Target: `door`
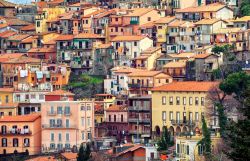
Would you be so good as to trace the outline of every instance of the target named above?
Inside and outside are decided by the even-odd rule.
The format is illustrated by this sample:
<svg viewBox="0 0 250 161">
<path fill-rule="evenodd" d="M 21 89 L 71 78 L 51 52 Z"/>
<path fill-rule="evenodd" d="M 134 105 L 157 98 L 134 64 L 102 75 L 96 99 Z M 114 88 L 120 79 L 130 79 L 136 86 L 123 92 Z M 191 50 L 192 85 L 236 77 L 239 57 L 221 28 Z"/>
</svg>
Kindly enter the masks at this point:
<svg viewBox="0 0 250 161">
<path fill-rule="evenodd" d="M 186 112 L 183 112 L 183 123 L 186 123 Z"/>
</svg>

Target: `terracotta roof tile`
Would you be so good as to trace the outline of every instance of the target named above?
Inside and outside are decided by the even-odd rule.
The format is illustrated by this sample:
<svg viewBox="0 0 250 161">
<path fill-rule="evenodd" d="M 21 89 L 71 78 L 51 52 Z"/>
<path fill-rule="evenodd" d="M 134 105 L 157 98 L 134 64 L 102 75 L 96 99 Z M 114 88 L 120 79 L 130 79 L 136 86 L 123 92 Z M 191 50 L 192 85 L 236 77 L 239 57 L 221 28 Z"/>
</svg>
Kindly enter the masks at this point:
<svg viewBox="0 0 250 161">
<path fill-rule="evenodd" d="M 134 36 L 118 36 L 114 37 L 111 41 L 113 42 L 120 41 L 139 41 L 147 37 L 145 36 L 140 36 L 136 35 Z"/>
<path fill-rule="evenodd" d="M 101 9 L 96 11 L 95 11 L 86 15 L 84 15 L 80 18 L 91 18 L 89 17 L 93 16 L 97 15 L 106 11 L 107 10 Z"/>
<path fill-rule="evenodd" d="M 57 91 L 53 91 L 46 94 L 47 95 L 60 95 L 73 96 L 74 94 L 70 92 L 62 90 L 55 90 Z"/>
<path fill-rule="evenodd" d="M 6 30 L 8 31 L 1 32 L 0 35 L 1 38 L 7 38 L 16 34 L 17 34 L 17 32 L 10 30 Z"/>
<path fill-rule="evenodd" d="M 131 73 L 137 71 L 143 71 L 143 70 L 135 68 L 133 68 L 125 66 L 117 66 L 119 67 L 115 67 L 111 69 L 114 73 L 128 73 L 126 74 Z"/>
<path fill-rule="evenodd" d="M 186 67 L 186 62 L 182 61 L 177 61 L 179 62 L 170 62 L 163 66 L 163 68 L 182 68 Z"/>
<path fill-rule="evenodd" d="M 37 38 L 35 36 L 31 36 L 29 37 L 28 37 L 22 40 L 21 43 L 31 43 Z"/>
<path fill-rule="evenodd" d="M 180 20 L 176 20 L 171 22 L 168 24 L 168 27 L 180 27 L 185 23 L 187 22 L 185 21 Z"/>
<path fill-rule="evenodd" d="M 56 41 L 62 41 L 73 40 L 74 36 L 75 35 L 62 35 L 58 36 L 55 40 Z"/>
<path fill-rule="evenodd" d="M 6 23 L 2 23 L 4 24 L 0 24 L 0 28 L 4 28 L 8 26 L 8 24 Z"/>
<path fill-rule="evenodd" d="M 57 161 L 57 159 L 52 156 L 40 156 L 38 157 L 37 157 L 30 159 L 24 161 Z"/>
<path fill-rule="evenodd" d="M 41 48 L 32 48 L 27 52 L 30 53 L 45 53 L 52 52 L 56 52 L 56 49 L 52 48 L 48 48 L 45 47 Z"/>
<path fill-rule="evenodd" d="M 152 77 L 157 75 L 163 72 L 159 71 L 153 71 L 143 70 L 141 71 L 136 71 L 129 74 L 127 75 L 130 77 Z"/>
<path fill-rule="evenodd" d="M 9 7 L 14 8 L 16 5 L 15 4 L 4 0 L 0 0 L 0 7 Z"/>
<path fill-rule="evenodd" d="M 202 59 L 206 58 L 211 55 L 213 55 L 208 53 L 206 54 L 198 54 L 193 57 L 193 58 L 198 59 Z"/>
<path fill-rule="evenodd" d="M 41 115 L 38 113 L 32 113 L 34 114 L 25 115 L 9 116 L 4 116 L 0 117 L 0 122 L 32 122 L 39 118 Z"/>
<path fill-rule="evenodd" d="M 97 48 L 102 49 L 104 49 L 112 47 L 111 43 L 106 43 L 108 44 L 99 44 L 97 47 Z"/>
<path fill-rule="evenodd" d="M 168 54 L 168 56 L 175 58 L 179 58 L 184 59 L 182 58 L 186 59 L 184 58 L 190 58 L 196 55 L 194 54 L 196 53 L 192 53 L 186 52 L 187 53 L 173 54 Z"/>
<path fill-rule="evenodd" d="M 213 88 L 217 87 L 219 83 L 220 82 L 207 82 L 189 81 L 185 81 L 183 82 L 175 82 L 161 86 L 153 88 L 152 91 L 163 91 L 170 92 L 168 91 L 185 92 L 194 92 L 192 91 L 199 92 L 206 92 Z"/>
<path fill-rule="evenodd" d="M 34 24 L 30 24 L 30 25 L 25 26 L 19 29 L 22 31 L 35 31 L 35 25 Z"/>
<path fill-rule="evenodd" d="M 134 8 L 136 9 L 127 10 L 130 12 L 126 15 L 123 16 L 127 16 L 132 17 L 135 16 L 141 16 L 147 13 L 153 11 L 151 10 L 155 10 L 152 8 Z"/>
<path fill-rule="evenodd" d="M 219 3 L 214 3 L 212 4 L 199 6 L 197 7 L 190 7 L 182 9 L 180 9 L 176 10 L 177 13 L 192 12 L 190 13 L 201 12 L 215 12 L 227 6 Z"/>
<path fill-rule="evenodd" d="M 5 62 L 11 59 L 15 58 L 19 58 L 25 55 L 22 53 L 12 53 L 10 54 L 0 54 L 0 60 L 1 64 L 3 62 Z"/>
<path fill-rule="evenodd" d="M 75 159 L 76 159 L 78 154 L 76 153 L 68 152 L 64 152 L 66 153 L 61 153 L 61 154 L 64 158 L 68 160 Z"/>
<path fill-rule="evenodd" d="M 222 21 L 218 19 L 203 19 L 195 23 L 195 25 L 211 25 L 219 21 Z"/>
<path fill-rule="evenodd" d="M 14 92 L 14 88 L 0 88 L 0 93 L 3 92 Z"/>
<path fill-rule="evenodd" d="M 5 108 L 18 107 L 19 103 L 2 103 L 1 105 L 0 103 L 0 108 Z"/>
<path fill-rule="evenodd" d="M 92 39 L 101 38 L 105 38 L 105 37 L 98 34 L 88 33 L 81 33 L 77 35 L 73 38 L 76 39 Z"/>
<path fill-rule="evenodd" d="M 7 39 L 10 41 L 20 41 L 30 36 L 29 34 L 17 34 L 12 36 L 11 36 Z"/>
<path fill-rule="evenodd" d="M 1 63 L 6 64 L 10 64 L 14 63 L 15 65 L 15 63 L 20 64 L 33 63 L 37 64 L 41 63 L 41 59 L 39 59 L 28 57 L 21 57 L 17 58 L 14 58 L 4 62 Z"/>
<path fill-rule="evenodd" d="M 52 0 L 54 1 L 49 1 L 46 3 L 51 4 L 55 4 L 53 5 L 59 4 L 64 2 L 64 0 Z"/>
<path fill-rule="evenodd" d="M 157 24 L 167 24 L 173 21 L 173 19 L 174 21 L 176 17 L 172 17 L 168 16 L 167 17 L 163 17 L 156 21 L 154 22 Z"/>
</svg>

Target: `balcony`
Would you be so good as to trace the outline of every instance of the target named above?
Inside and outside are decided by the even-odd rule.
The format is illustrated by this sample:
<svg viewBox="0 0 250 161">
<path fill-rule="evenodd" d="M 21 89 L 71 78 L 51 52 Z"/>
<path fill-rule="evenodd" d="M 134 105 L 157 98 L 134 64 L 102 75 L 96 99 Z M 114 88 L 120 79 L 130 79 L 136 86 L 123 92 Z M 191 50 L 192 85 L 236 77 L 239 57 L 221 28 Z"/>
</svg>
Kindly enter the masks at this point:
<svg viewBox="0 0 250 161">
<path fill-rule="evenodd" d="M 139 106 L 141 107 L 137 106 L 139 107 L 133 106 L 129 106 L 128 110 L 131 111 L 137 111 L 141 112 L 139 111 L 144 112 L 150 112 L 151 108 L 149 107 L 147 107 L 143 106 L 145 107 Z"/>
<path fill-rule="evenodd" d="M 68 126 L 60 124 L 48 125 L 50 124 L 44 124 L 43 123 L 42 128 L 47 129 L 77 129 L 77 126 L 75 125 L 70 125 Z"/>
<path fill-rule="evenodd" d="M 133 123 L 137 123 L 138 122 L 142 124 L 150 124 L 151 123 L 151 119 L 149 118 L 144 118 L 138 117 L 140 118 L 128 118 L 128 122 Z"/>
<path fill-rule="evenodd" d="M 30 135 L 33 133 L 28 129 L 12 129 L 8 131 L 1 131 L 0 134 L 3 135 Z"/>
<path fill-rule="evenodd" d="M 137 134 L 138 131 L 138 134 L 145 135 L 150 135 L 151 133 L 151 131 L 149 130 L 130 130 L 129 133 L 132 134 Z"/>
<path fill-rule="evenodd" d="M 50 116 L 54 116 L 58 114 L 54 111 L 47 111 L 47 115 Z"/>
</svg>

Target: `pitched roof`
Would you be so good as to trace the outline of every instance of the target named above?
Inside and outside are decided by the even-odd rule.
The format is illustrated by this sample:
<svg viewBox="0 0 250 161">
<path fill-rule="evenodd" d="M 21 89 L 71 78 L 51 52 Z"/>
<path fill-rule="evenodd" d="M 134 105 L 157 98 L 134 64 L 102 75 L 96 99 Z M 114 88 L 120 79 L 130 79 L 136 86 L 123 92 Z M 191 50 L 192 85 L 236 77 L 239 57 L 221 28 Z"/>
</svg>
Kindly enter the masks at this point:
<svg viewBox="0 0 250 161">
<path fill-rule="evenodd" d="M 19 58 L 25 55 L 22 53 L 11 53 L 9 54 L 0 54 L 0 60 L 1 64 L 3 62 L 5 62 L 11 59 L 15 58 Z"/>
<path fill-rule="evenodd" d="M 34 158 L 26 160 L 24 161 L 57 161 L 57 159 L 52 156 L 39 156 Z"/>
<path fill-rule="evenodd" d="M 113 46 L 109 43 L 105 44 L 99 44 L 97 47 L 97 48 L 102 49 L 104 49 L 112 47 Z"/>
<path fill-rule="evenodd" d="M 69 160 L 72 159 L 76 159 L 78 154 L 77 153 L 67 152 L 63 152 L 65 153 L 61 153 L 61 154 L 64 158 Z"/>
<path fill-rule="evenodd" d="M 168 25 L 168 27 L 179 27 L 183 25 L 186 21 L 178 20 L 177 20 L 170 22 Z"/>
<path fill-rule="evenodd" d="M 70 92 L 63 90 L 57 90 L 50 92 L 45 95 L 60 95 L 73 96 L 74 94 Z"/>
<path fill-rule="evenodd" d="M 4 0 L 0 0 L 0 7 L 9 7 L 14 8 L 16 5 L 15 4 Z"/>
<path fill-rule="evenodd" d="M 186 62 L 184 61 L 180 61 L 176 62 L 170 62 L 164 65 L 163 68 L 181 68 L 186 67 Z"/>
<path fill-rule="evenodd" d="M 127 150 L 121 151 L 121 152 L 116 154 L 116 156 L 120 156 L 127 153 L 128 152 L 132 152 L 138 149 L 143 148 L 143 146 L 141 145 L 133 145 L 132 147 L 128 148 L 125 149 Z"/>
<path fill-rule="evenodd" d="M 126 111 L 127 110 L 127 106 L 125 105 L 116 105 L 114 104 L 112 105 L 105 110 L 108 111 Z"/>
<path fill-rule="evenodd" d="M 118 66 L 111 69 L 114 73 L 128 73 L 126 74 L 131 73 L 137 71 L 143 71 L 141 69 L 133 68 L 125 66 Z"/>
<path fill-rule="evenodd" d="M 147 37 L 145 36 L 133 35 L 135 36 L 118 36 L 114 37 L 111 41 L 113 42 L 120 41 L 139 41 Z"/>
<path fill-rule="evenodd" d="M 199 92 L 206 92 L 213 88 L 217 87 L 219 83 L 220 82 L 207 82 L 189 81 L 185 81 L 183 82 L 175 82 L 161 86 L 153 88 L 152 91 L 163 91 L 170 92 L 168 91 L 185 92 L 194 92 L 192 91 Z"/>
<path fill-rule="evenodd" d="M 25 26 L 19 29 L 22 31 L 35 31 L 35 25 L 34 24 L 30 24 L 30 25 Z"/>
<path fill-rule="evenodd" d="M 0 103 L 0 108 L 5 108 L 18 107 L 19 103 L 2 103 L 1 105 Z"/>
<path fill-rule="evenodd" d="M 99 10 L 98 10 L 88 14 L 82 16 L 81 18 L 90 18 L 92 16 L 97 15 L 106 11 L 107 10 L 101 9 Z"/>
<path fill-rule="evenodd" d="M 240 28 L 220 28 L 216 30 L 212 33 L 217 34 L 221 34 L 236 33 L 244 31 Z"/>
<path fill-rule="evenodd" d="M 4 116 L 0 117 L 0 122 L 32 122 L 39 118 L 41 115 L 38 113 L 35 113 L 26 115 L 8 116 Z"/>
<path fill-rule="evenodd" d="M 28 37 L 22 40 L 21 43 L 32 43 L 34 39 L 35 41 L 36 37 L 37 36 L 31 36 L 29 37 Z"/>
<path fill-rule="evenodd" d="M 245 22 L 250 21 L 250 16 L 245 16 L 243 17 L 235 19 L 237 20 L 232 20 L 232 22 Z"/>
<path fill-rule="evenodd" d="M 157 24 L 167 24 L 173 21 L 173 19 L 174 21 L 176 17 L 172 16 L 174 17 L 166 16 L 168 17 L 163 17 L 156 21 L 154 22 Z"/>
<path fill-rule="evenodd" d="M 22 56 L 24 57 L 14 58 L 7 61 L 1 63 L 9 64 L 9 63 L 13 64 L 11 63 L 16 64 L 14 63 L 20 64 L 33 63 L 37 63 L 35 64 L 41 63 L 41 59 L 34 58 L 28 57 L 26 57 Z"/>
<path fill-rule="evenodd" d="M 0 33 L 0 37 L 3 38 L 7 38 L 16 34 L 18 33 L 16 32 L 11 30 L 7 30 L 5 31 Z"/>
<path fill-rule="evenodd" d="M 59 35 L 56 39 L 55 37 L 55 41 L 62 41 L 73 40 L 74 36 L 75 35 Z"/>
<path fill-rule="evenodd" d="M 29 34 L 17 34 L 12 36 L 11 36 L 7 39 L 10 41 L 20 41 L 30 36 Z"/>
<path fill-rule="evenodd" d="M 15 17 L 3 17 L 7 23 L 11 26 L 24 26 L 32 24 L 28 22 L 17 18 Z"/>
<path fill-rule="evenodd" d="M 136 9 L 127 10 L 130 12 L 126 15 L 123 16 L 132 16 L 130 17 L 135 16 L 141 16 L 155 9 L 151 8 L 134 8 Z"/>
<path fill-rule="evenodd" d="M 14 92 L 14 88 L 0 88 L 0 93 L 3 92 Z"/>
<path fill-rule="evenodd" d="M 195 25 L 211 25 L 219 21 L 222 21 L 218 19 L 203 19 L 195 23 Z"/>
<path fill-rule="evenodd" d="M 2 23 L 4 24 L 0 24 L 0 28 L 4 28 L 8 26 L 8 24 L 6 23 Z"/>
<path fill-rule="evenodd" d="M 206 58 L 211 55 L 213 54 L 205 53 L 207 54 L 198 54 L 193 57 L 193 58 L 198 59 L 202 59 Z"/>
<path fill-rule="evenodd" d="M 151 77 L 159 74 L 163 72 L 159 71 L 153 71 L 144 70 L 140 71 L 136 71 L 129 74 L 127 75 L 130 77 Z"/>
<path fill-rule="evenodd" d="M 184 52 L 186 53 L 174 54 L 168 54 L 168 56 L 175 58 L 185 58 L 183 59 L 187 58 L 190 58 L 194 56 L 196 54 L 194 53 Z"/>
<path fill-rule="evenodd" d="M 73 38 L 76 39 L 92 39 L 101 38 L 105 38 L 105 37 L 98 34 L 88 33 L 81 33 L 79 34 Z"/>
<path fill-rule="evenodd" d="M 180 9 L 176 10 L 177 13 L 192 12 L 190 13 L 203 12 L 214 12 L 218 11 L 223 8 L 227 6 L 220 3 L 214 3 L 212 4 L 199 6 L 197 7 L 190 7 L 182 9 Z"/>
<path fill-rule="evenodd" d="M 32 48 L 27 52 L 30 53 L 45 53 L 52 52 L 56 52 L 56 49 L 52 48 L 49 48 L 44 47 L 40 48 Z"/>
</svg>

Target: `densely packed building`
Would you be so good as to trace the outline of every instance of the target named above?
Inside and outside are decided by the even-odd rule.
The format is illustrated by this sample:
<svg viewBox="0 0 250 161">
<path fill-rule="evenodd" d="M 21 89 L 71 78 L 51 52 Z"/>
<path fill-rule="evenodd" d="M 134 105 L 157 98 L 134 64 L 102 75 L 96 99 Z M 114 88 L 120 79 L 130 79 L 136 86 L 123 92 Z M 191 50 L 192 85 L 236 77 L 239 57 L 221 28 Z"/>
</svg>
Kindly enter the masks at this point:
<svg viewBox="0 0 250 161">
<path fill-rule="evenodd" d="M 212 90 L 217 89 L 220 80 L 213 73 L 224 65 L 228 65 L 227 56 L 212 49 L 227 44 L 231 46 L 235 64 L 246 70 L 250 56 L 250 16 L 234 18 L 239 8 L 236 0 L 226 0 L 139 0 L 135 1 L 127 0 L 97 0 L 93 1 L 67 0 L 39 0 L 29 5 L 20 5 L 0 0 L 0 133 L 0 158 L 18 154 L 35 155 L 53 153 L 62 153 L 49 159 L 74 159 L 81 144 L 91 142 L 100 149 L 109 151 L 97 153 L 96 157 L 120 160 L 123 156 L 135 160 L 151 160 L 160 158 L 155 146 L 150 146 L 162 135 L 164 127 L 168 129 L 175 144 L 176 160 L 194 160 L 203 153 L 202 146 L 195 150 L 197 142 L 201 139 L 202 117 L 206 119 L 210 129 L 214 134 L 212 140 L 214 147 L 219 140 L 219 125 L 214 104 L 208 98 Z M 94 94 L 83 98 L 81 91 L 72 89 L 86 85 L 87 78 L 81 82 L 73 82 L 77 78 L 82 78 L 86 75 L 102 77 L 102 92 L 97 94 L 93 80 L 91 90 Z M 229 114 L 237 121 L 237 116 L 233 113 Z M 215 115 L 207 115 L 212 110 Z M 188 139 L 183 136 L 195 136 Z"/>
</svg>

